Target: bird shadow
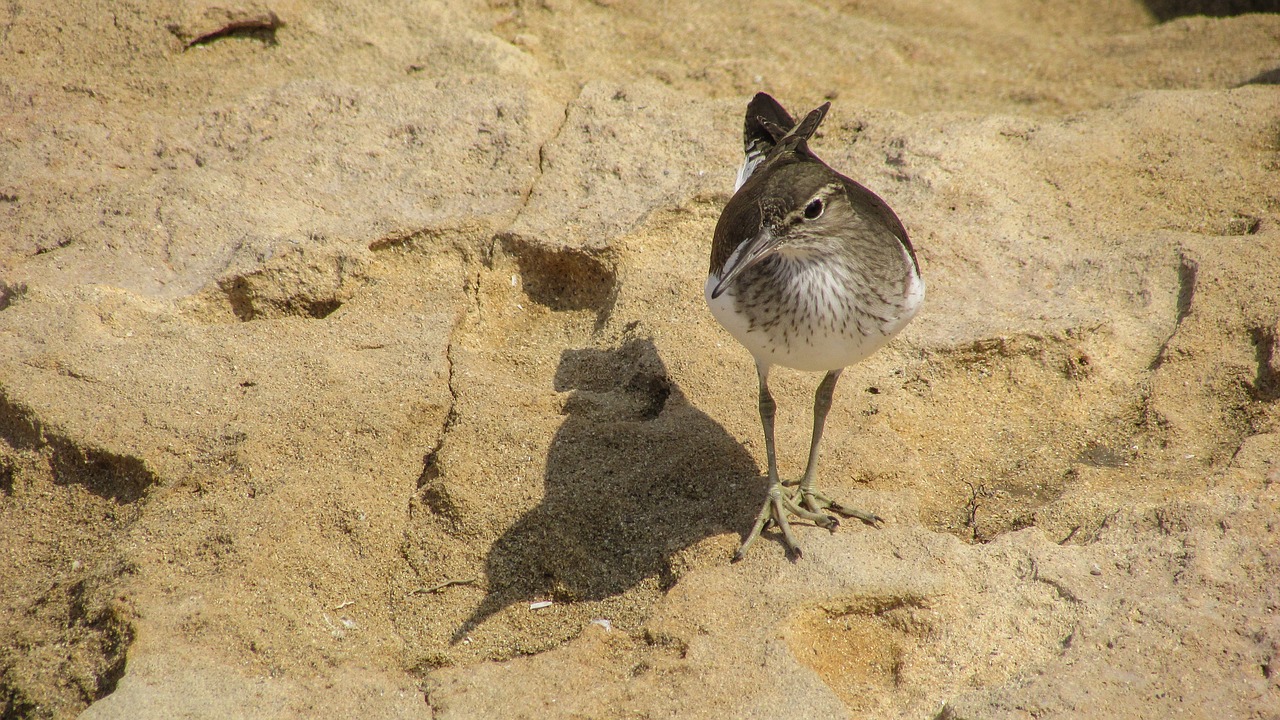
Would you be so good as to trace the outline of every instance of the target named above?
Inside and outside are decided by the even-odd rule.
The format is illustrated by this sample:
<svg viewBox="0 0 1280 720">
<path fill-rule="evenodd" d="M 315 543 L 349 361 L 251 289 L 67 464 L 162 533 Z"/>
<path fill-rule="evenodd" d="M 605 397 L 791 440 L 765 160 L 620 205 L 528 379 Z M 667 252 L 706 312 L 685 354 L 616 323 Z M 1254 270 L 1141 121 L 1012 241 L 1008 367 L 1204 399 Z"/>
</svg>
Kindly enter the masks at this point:
<svg viewBox="0 0 1280 720">
<path fill-rule="evenodd" d="M 486 560 L 487 595 L 454 635 L 455 643 L 488 618 L 513 603 L 541 597 L 563 602 L 599 600 L 620 594 L 652 577 L 664 591 L 676 582 L 670 562 L 673 555 L 708 536 L 734 530 L 749 522 L 766 489 L 754 460 L 741 444 L 706 414 L 691 405 L 672 380 L 651 339 L 631 339 L 612 349 L 569 349 L 563 352 L 553 382 L 557 391 L 571 393 L 563 408 L 565 417 L 550 446 L 546 463 L 544 499 L 515 523 L 491 547 Z"/>
</svg>

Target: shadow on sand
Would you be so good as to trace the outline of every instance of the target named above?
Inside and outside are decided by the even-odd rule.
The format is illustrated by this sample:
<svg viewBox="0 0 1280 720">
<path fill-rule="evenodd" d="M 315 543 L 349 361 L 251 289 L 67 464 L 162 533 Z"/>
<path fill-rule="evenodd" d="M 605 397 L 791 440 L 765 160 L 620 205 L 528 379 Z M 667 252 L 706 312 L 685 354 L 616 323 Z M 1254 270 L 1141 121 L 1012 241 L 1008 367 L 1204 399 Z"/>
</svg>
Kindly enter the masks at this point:
<svg viewBox="0 0 1280 720">
<path fill-rule="evenodd" d="M 486 561 L 487 595 L 455 634 L 454 642 L 509 604 L 547 596 L 560 602 L 597 600 L 623 593 L 648 577 L 657 577 L 664 590 L 675 582 L 669 561 L 672 555 L 710 535 L 744 529 L 763 500 L 764 482 L 751 455 L 717 423 L 690 404 L 671 380 L 651 339 L 633 339 L 612 350 L 574 349 L 563 352 L 554 380 L 556 391 L 573 391 L 564 408 L 566 416 L 549 449 L 545 473 L 545 496 L 542 502 L 522 517 L 492 545 Z"/>
</svg>

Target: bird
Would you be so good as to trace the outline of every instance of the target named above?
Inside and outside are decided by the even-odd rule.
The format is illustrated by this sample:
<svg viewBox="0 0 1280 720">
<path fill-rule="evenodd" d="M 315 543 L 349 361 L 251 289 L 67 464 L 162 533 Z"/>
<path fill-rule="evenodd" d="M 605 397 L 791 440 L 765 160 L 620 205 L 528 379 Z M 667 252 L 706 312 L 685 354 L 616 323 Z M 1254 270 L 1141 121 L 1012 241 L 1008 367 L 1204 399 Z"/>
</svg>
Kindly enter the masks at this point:
<svg viewBox="0 0 1280 720">
<path fill-rule="evenodd" d="M 866 358 L 892 340 L 914 318 L 924 301 L 925 287 L 916 253 L 902 222 L 885 201 L 869 189 L 829 167 L 808 146 L 830 108 L 830 101 L 808 113 L 799 123 L 771 96 L 761 91 L 747 105 L 743 134 L 744 158 L 735 187 L 715 226 L 704 293 L 711 314 L 754 358 L 759 387 L 759 410 L 767 454 L 768 490 L 766 501 L 732 559 L 739 562 L 763 530 L 774 524 L 780 529 L 788 558 L 795 562 L 803 556 L 788 519 L 789 514 L 834 532 L 841 516 L 855 518 L 878 528 L 884 521 L 876 514 L 844 506 L 816 490 L 819 447 L 837 383 L 844 369 Z M 776 405 L 767 383 L 773 366 L 825 373 L 817 388 L 813 408 L 813 427 L 806 470 L 798 482 L 779 480 L 774 435 Z"/>
</svg>

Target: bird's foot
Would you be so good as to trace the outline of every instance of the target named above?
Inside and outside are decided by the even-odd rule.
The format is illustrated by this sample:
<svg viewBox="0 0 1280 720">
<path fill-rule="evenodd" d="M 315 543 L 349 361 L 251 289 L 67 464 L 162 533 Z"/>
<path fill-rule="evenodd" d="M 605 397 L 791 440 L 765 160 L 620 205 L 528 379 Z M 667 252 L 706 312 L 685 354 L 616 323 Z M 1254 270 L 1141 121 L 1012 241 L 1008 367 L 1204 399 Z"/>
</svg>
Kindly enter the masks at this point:
<svg viewBox="0 0 1280 720">
<path fill-rule="evenodd" d="M 733 562 L 737 562 L 744 558 L 748 548 L 759 536 L 762 531 L 775 524 L 782 532 L 788 555 L 793 561 L 801 558 L 803 554 L 787 519 L 788 514 L 814 523 L 833 532 L 839 524 L 839 519 L 822 512 L 808 509 L 795 502 L 795 496 L 790 496 L 775 486 L 775 490 L 771 491 L 755 521 L 750 533 L 733 556 Z"/>
<path fill-rule="evenodd" d="M 801 488 L 796 489 L 790 499 L 790 504 L 800 506 L 812 513 L 820 514 L 828 510 L 845 517 L 852 517 L 874 527 L 880 527 L 884 522 L 883 518 L 869 512 L 845 506 L 814 490 Z M 834 531 L 835 525 L 828 528 Z"/>
</svg>

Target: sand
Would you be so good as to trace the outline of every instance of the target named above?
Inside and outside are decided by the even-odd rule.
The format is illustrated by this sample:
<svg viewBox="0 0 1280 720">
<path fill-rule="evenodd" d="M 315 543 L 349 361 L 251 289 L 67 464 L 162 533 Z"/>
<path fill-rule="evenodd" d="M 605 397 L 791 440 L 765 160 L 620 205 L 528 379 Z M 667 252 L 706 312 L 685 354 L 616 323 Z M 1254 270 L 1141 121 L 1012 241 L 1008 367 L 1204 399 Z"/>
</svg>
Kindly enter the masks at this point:
<svg viewBox="0 0 1280 720">
<path fill-rule="evenodd" d="M 746 13 L 732 3 L 557 0 L 372 4 L 242 0 L 14 2 L 0 9 L 0 713 L 3 718 L 857 718 L 1280 717 L 1280 16 L 1269 2 L 766 2 Z M 797 112 L 834 102 L 814 150 L 891 203 L 912 235 L 929 289 L 924 311 L 893 345 L 843 375 L 824 440 L 821 484 L 832 496 L 884 516 L 885 526 L 796 527 L 806 557 L 793 564 L 770 533 L 737 565 L 728 561 L 764 497 L 763 455 L 751 358 L 711 317 L 701 298 L 711 234 L 740 162 L 742 109 L 762 89 Z M 802 471 L 816 375 L 776 371 L 782 473 Z"/>
</svg>

